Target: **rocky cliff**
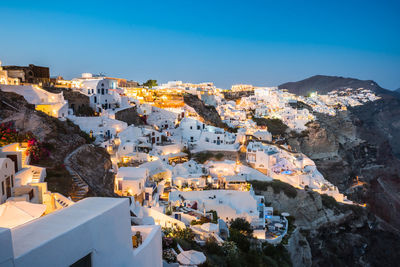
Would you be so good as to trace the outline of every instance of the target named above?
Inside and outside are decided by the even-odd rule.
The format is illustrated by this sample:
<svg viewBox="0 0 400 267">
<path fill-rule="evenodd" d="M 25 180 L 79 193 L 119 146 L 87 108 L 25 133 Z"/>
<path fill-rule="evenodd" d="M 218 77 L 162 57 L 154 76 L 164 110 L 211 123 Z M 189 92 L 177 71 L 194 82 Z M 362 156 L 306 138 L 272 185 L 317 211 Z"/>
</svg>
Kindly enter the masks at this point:
<svg viewBox="0 0 400 267">
<path fill-rule="evenodd" d="M 131 107 L 119 111 L 115 113 L 115 119 L 126 122 L 128 125 L 132 125 L 133 124 L 137 126 L 138 125 L 143 125 L 145 124 L 144 119 L 141 118 L 138 113 L 136 107 Z"/>
<path fill-rule="evenodd" d="M 109 154 L 102 148 L 87 144 L 80 147 L 68 156 L 66 162 L 89 186 L 89 195 L 91 196 L 114 197 L 118 196 L 114 192 L 114 175 L 111 171 L 112 165 Z"/>
<path fill-rule="evenodd" d="M 236 101 L 237 100 L 241 99 L 243 97 L 247 97 L 253 95 L 254 95 L 254 90 L 250 90 L 248 91 L 230 92 L 231 91 L 225 92 L 223 92 L 224 98 L 229 101 L 230 100 Z"/>
<path fill-rule="evenodd" d="M 397 266 L 400 256 L 397 252 L 400 247 L 400 239 L 391 232 L 384 230 L 385 224 L 378 219 L 366 208 L 336 203 L 332 198 L 311 191 L 297 190 L 296 196 L 287 196 L 283 191 L 277 192 L 272 187 L 262 190 L 255 190 L 257 194 L 264 195 L 265 199 L 279 212 L 289 212 L 295 219 L 296 228 L 291 235 L 287 247 L 294 267 L 311 266 Z"/>
<path fill-rule="evenodd" d="M 339 190 L 346 193 L 351 199 L 359 203 L 366 203 L 374 213 L 396 229 L 400 231 L 400 221 L 399 196 L 394 193 L 400 191 L 400 161 L 395 155 L 400 148 L 397 137 L 399 133 L 400 117 L 398 113 L 400 109 L 399 100 L 392 98 L 384 98 L 378 101 L 340 113 L 335 117 L 317 114 L 317 120 L 308 125 L 307 135 L 300 137 L 288 137 L 288 143 L 295 149 L 304 153 L 314 160 L 318 168 L 327 180 L 338 186 Z"/>
<path fill-rule="evenodd" d="M 185 94 L 184 97 L 184 102 L 189 106 L 195 109 L 195 110 L 202 118 L 204 122 L 210 125 L 211 125 L 222 128 L 226 128 L 228 126 L 224 123 L 223 123 L 215 107 L 205 105 L 203 101 L 198 98 L 197 96 L 190 94 Z"/>
</svg>

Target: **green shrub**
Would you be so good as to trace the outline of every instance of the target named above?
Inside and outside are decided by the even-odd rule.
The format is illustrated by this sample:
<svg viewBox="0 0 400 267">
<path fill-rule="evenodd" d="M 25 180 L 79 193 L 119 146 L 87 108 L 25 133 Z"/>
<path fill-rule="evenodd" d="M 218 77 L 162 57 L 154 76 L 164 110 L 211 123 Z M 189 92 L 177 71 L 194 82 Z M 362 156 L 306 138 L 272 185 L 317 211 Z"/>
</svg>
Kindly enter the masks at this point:
<svg viewBox="0 0 400 267">
<path fill-rule="evenodd" d="M 206 152 L 201 152 L 196 154 L 195 156 L 195 160 L 202 164 L 206 162 L 208 160 L 213 157 L 213 153 L 212 153 L 208 151 L 204 151 Z"/>
<path fill-rule="evenodd" d="M 253 232 L 252 226 L 250 224 L 246 219 L 242 218 L 236 218 L 236 219 L 231 221 L 229 229 L 231 230 L 233 229 L 238 231 L 243 234 L 250 236 Z"/>
<path fill-rule="evenodd" d="M 339 208 L 339 204 L 337 202 L 333 197 L 326 194 L 321 194 L 321 199 L 323 206 L 329 209 Z"/>
<path fill-rule="evenodd" d="M 281 121 L 283 120 L 277 119 L 263 118 L 259 118 L 253 117 L 253 121 L 258 125 L 256 126 L 267 126 L 269 133 L 270 131 L 272 135 L 281 135 L 285 134 L 285 133 L 288 128 L 288 126 Z"/>
<path fill-rule="evenodd" d="M 248 252 L 250 248 L 250 242 L 246 235 L 242 234 L 239 230 L 232 228 L 231 227 L 230 232 L 229 241 L 233 241 L 239 249 L 245 252 Z"/>
<path fill-rule="evenodd" d="M 221 160 L 224 156 L 225 155 L 221 153 L 217 153 L 215 156 L 215 157 L 217 160 Z"/>
</svg>

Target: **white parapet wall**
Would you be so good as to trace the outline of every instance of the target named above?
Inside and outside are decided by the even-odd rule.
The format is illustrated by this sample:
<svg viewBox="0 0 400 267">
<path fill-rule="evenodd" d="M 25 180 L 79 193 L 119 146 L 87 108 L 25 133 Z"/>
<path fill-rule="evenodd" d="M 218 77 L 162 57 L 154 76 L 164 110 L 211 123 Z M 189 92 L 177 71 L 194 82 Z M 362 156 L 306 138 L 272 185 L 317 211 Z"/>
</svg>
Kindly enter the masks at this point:
<svg viewBox="0 0 400 267">
<path fill-rule="evenodd" d="M 135 266 L 141 266 L 162 267 L 162 251 L 161 228 L 159 225 L 148 225 L 144 226 L 131 226 L 132 234 L 133 236 L 137 231 L 141 233 L 143 241 L 143 243 L 139 245 L 139 247 L 133 250 L 133 259 Z"/>
<path fill-rule="evenodd" d="M 161 236 L 160 230 L 150 231 L 146 238 L 142 249 L 143 253 L 137 253 L 136 257 L 132 244 L 132 231 L 130 223 L 129 204 L 128 199 L 118 198 L 86 198 L 73 205 L 37 219 L 29 223 L 11 229 L 11 240 L 7 241 L 5 245 L 12 243 L 12 251 L 3 252 L 3 235 L 7 239 L 7 232 L 0 231 L 1 240 L 0 263 L 9 261 L 13 267 L 26 266 L 69 266 L 88 255 L 91 260 L 91 266 L 159 266 L 152 264 L 161 260 Z M 139 261 L 145 263 L 148 259 L 141 258 L 147 250 L 147 243 L 156 244 L 160 243 L 158 247 L 159 251 L 152 253 L 152 263 L 142 265 L 136 263 Z"/>
</svg>

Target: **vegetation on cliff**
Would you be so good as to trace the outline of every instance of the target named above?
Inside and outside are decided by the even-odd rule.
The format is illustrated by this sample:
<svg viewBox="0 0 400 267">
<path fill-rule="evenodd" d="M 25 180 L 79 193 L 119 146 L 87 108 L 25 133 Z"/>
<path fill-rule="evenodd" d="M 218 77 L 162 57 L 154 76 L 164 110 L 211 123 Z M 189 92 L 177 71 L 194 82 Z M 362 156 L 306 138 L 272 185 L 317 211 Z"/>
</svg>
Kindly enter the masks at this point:
<svg viewBox="0 0 400 267">
<path fill-rule="evenodd" d="M 275 136 L 279 135 L 283 135 L 285 134 L 287 129 L 288 129 L 288 126 L 281 121 L 283 120 L 278 119 L 262 118 L 252 117 L 253 121 L 258 125 L 256 126 L 266 126 L 271 134 Z"/>
</svg>

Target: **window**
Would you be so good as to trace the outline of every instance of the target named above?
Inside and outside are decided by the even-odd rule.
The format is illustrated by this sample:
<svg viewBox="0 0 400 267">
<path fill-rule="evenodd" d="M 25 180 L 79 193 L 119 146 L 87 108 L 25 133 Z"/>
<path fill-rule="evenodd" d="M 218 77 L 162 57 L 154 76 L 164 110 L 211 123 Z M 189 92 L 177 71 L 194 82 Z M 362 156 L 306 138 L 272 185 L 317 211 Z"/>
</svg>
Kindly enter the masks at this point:
<svg viewBox="0 0 400 267">
<path fill-rule="evenodd" d="M 200 125 L 198 125 L 197 128 L 197 130 L 200 130 Z"/>
<path fill-rule="evenodd" d="M 14 187 L 14 177 L 15 176 L 11 175 L 11 186 Z"/>
<path fill-rule="evenodd" d="M 97 97 L 95 95 L 94 99 L 94 103 L 97 103 Z"/>
<path fill-rule="evenodd" d="M 139 181 L 139 189 L 141 189 L 141 183 Z"/>
<path fill-rule="evenodd" d="M 2 194 L 0 195 L 4 195 L 5 194 L 4 185 L 4 181 L 2 181 L 1 184 Z"/>
<path fill-rule="evenodd" d="M 69 266 L 72 267 L 92 267 L 92 264 L 91 253 L 88 254 L 71 265 Z"/>
<path fill-rule="evenodd" d="M 192 129 L 192 126 L 190 126 L 190 129 Z"/>
<path fill-rule="evenodd" d="M 97 89 L 97 93 L 100 94 L 100 89 Z"/>
<path fill-rule="evenodd" d="M 90 94 L 90 89 L 88 89 L 88 94 Z"/>
</svg>

